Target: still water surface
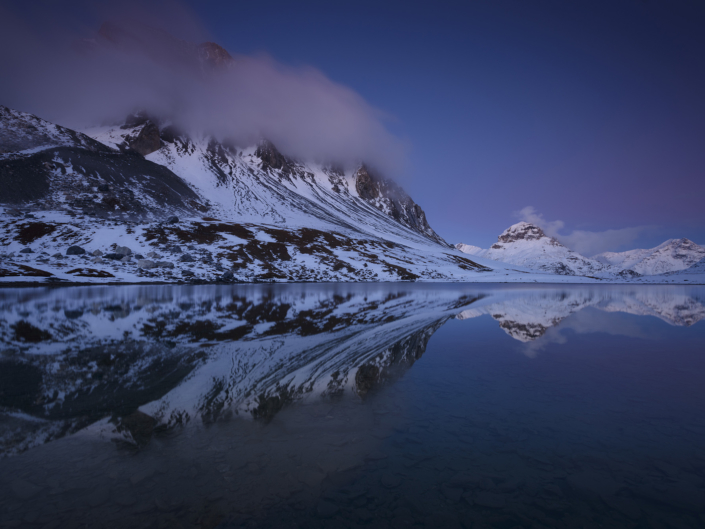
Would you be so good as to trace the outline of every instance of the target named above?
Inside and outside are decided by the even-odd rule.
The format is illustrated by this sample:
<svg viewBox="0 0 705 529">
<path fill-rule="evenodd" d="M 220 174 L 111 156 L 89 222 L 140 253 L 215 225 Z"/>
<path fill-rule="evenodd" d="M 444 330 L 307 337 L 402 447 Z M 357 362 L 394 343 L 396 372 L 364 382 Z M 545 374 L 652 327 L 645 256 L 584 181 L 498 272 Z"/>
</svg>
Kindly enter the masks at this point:
<svg viewBox="0 0 705 529">
<path fill-rule="evenodd" d="M 705 528 L 705 321 L 705 287 L 511 287 L 406 285 L 175 286 L 0 289 L 0 527 L 58 528 L 69 527 L 233 528 L 237 527 L 648 528 Z"/>
</svg>

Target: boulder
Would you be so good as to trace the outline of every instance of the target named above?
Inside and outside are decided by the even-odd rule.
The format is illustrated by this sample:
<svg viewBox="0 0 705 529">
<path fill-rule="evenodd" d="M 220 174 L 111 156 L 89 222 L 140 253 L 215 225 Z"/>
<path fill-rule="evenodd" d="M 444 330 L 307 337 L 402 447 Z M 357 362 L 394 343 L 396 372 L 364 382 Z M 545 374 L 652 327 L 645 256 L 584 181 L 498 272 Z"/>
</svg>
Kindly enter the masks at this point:
<svg viewBox="0 0 705 529">
<path fill-rule="evenodd" d="M 197 260 L 189 254 L 185 254 L 180 257 L 179 261 L 185 263 L 194 262 Z"/>
<path fill-rule="evenodd" d="M 179 218 L 176 216 L 172 216 L 168 217 L 166 222 L 169 223 L 177 223 L 179 222 Z"/>
<path fill-rule="evenodd" d="M 132 253 L 131 249 L 125 246 L 117 246 L 114 252 L 122 255 L 131 255 Z"/>
<path fill-rule="evenodd" d="M 192 277 L 195 275 L 192 271 L 188 270 L 183 270 L 181 273 L 182 276 L 187 277 Z"/>
<path fill-rule="evenodd" d="M 130 262 L 131 260 L 131 256 L 129 255 L 125 255 L 119 260 L 122 262 Z"/>
<path fill-rule="evenodd" d="M 103 252 L 100 250 L 96 250 L 91 254 L 94 256 L 99 257 L 103 255 Z"/>
<path fill-rule="evenodd" d="M 121 260 L 124 256 L 123 254 L 115 253 L 109 253 L 103 255 L 104 258 L 114 260 Z"/>
<path fill-rule="evenodd" d="M 138 260 L 142 260 L 146 258 L 140 254 L 135 254 L 134 257 Z"/>
<path fill-rule="evenodd" d="M 172 262 L 162 261 L 157 261 L 156 264 L 157 267 L 164 268 L 172 269 L 174 268 L 174 264 Z"/>
<path fill-rule="evenodd" d="M 229 281 L 233 280 L 234 276 L 233 272 L 228 270 L 222 274 L 221 279 L 225 281 Z"/>
<path fill-rule="evenodd" d="M 32 249 L 30 248 L 25 248 L 19 251 L 19 253 L 21 253 L 25 254 L 34 253 Z"/>
<path fill-rule="evenodd" d="M 101 256 L 95 256 L 94 258 L 93 256 L 92 262 L 95 264 L 102 264 L 104 261 Z"/>
<path fill-rule="evenodd" d="M 107 184 L 102 184 L 98 185 L 98 191 L 103 193 L 107 193 L 110 192 L 110 186 Z"/>
<path fill-rule="evenodd" d="M 66 250 L 66 255 L 82 255 L 86 253 L 85 249 L 79 246 L 75 245 L 70 247 Z"/>
<path fill-rule="evenodd" d="M 151 260 L 145 259 L 140 259 L 137 263 L 138 267 L 146 270 L 147 269 L 151 269 L 157 267 L 157 263 Z"/>
<path fill-rule="evenodd" d="M 62 258 L 63 256 L 63 255 L 59 253 L 56 253 L 51 256 L 54 258 Z"/>
</svg>

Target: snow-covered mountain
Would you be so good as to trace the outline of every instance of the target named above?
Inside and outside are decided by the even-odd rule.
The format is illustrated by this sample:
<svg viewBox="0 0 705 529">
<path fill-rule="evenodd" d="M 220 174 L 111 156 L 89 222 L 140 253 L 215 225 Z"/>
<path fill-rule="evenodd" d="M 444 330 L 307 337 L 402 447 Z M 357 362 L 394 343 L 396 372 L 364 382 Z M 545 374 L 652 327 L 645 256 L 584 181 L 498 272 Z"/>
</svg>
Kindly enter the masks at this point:
<svg viewBox="0 0 705 529">
<path fill-rule="evenodd" d="M 705 249 L 686 238 L 681 239 L 671 239 L 652 249 L 638 249 L 621 252 L 607 252 L 595 255 L 594 259 L 604 264 L 624 269 L 631 269 L 643 275 L 655 275 L 687 269 L 705 257 Z"/>
<path fill-rule="evenodd" d="M 467 254 L 552 273 L 564 275 L 607 277 L 615 277 L 620 270 L 592 259 L 587 258 L 566 247 L 554 238 L 548 236 L 537 226 L 527 222 L 520 222 L 511 226 L 500 235 L 497 242 L 488 249 L 481 249 L 477 247 L 460 243 L 456 245 L 457 249 Z"/>
<path fill-rule="evenodd" d="M 159 115 L 142 110 L 114 123 L 77 132 L 24 112 L 0 107 L 0 277 L 4 281 L 56 282 L 235 281 L 395 281 L 400 280 L 542 282 L 593 281 L 576 277 L 625 280 L 637 275 L 578 255 L 527 223 L 516 224 L 500 236 L 498 243 L 487 250 L 462 245 L 453 249 L 431 226 L 422 208 L 400 186 L 363 161 L 353 164 L 294 159 L 281 153 L 273 143 L 264 139 L 240 145 L 204 132 L 180 130 L 164 107 Z M 86 47 L 105 46 L 139 50 L 159 64 L 175 63 L 206 84 L 220 73 L 234 71 L 238 62 L 215 43 L 192 44 L 152 30 L 134 33 L 106 23 L 99 32 L 102 40 L 83 43 Z"/>
<path fill-rule="evenodd" d="M 546 235 L 538 226 L 525 222 L 519 222 L 506 230 L 499 236 L 498 241 L 488 249 L 461 243 L 455 245 L 456 249 L 474 257 L 484 258 L 557 274 L 597 277 L 602 279 L 631 280 L 638 282 L 670 282 L 664 277 L 660 279 L 640 276 L 652 276 L 685 270 L 705 257 L 705 249 L 687 239 L 672 239 L 652 249 L 646 250 L 633 250 L 617 253 L 607 252 L 588 258 L 568 248 L 555 239 Z"/>
</svg>

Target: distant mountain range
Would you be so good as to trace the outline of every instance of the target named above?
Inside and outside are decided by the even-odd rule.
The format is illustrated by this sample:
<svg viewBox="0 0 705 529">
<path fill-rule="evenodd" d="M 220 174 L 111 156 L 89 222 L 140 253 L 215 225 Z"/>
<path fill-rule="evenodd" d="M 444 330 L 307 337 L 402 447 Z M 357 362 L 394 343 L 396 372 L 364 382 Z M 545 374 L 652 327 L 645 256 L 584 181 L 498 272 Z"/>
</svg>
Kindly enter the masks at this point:
<svg viewBox="0 0 705 529">
<path fill-rule="evenodd" d="M 653 249 L 643 250 L 634 250 L 618 253 L 604 253 L 588 258 L 568 248 L 554 238 L 548 236 L 536 225 L 526 222 L 520 222 L 511 226 L 500 235 L 497 242 L 488 249 L 460 243 L 455 247 L 466 254 L 556 274 L 608 278 L 619 278 L 626 279 L 641 276 L 649 276 L 685 270 L 705 259 L 705 249 L 687 239 L 671 239 Z"/>
<path fill-rule="evenodd" d="M 671 239 L 652 249 L 639 249 L 616 253 L 612 252 L 607 252 L 596 255 L 592 258 L 602 263 L 624 269 L 630 269 L 643 275 L 655 275 L 687 269 L 705 258 L 705 249 L 686 238 L 680 239 Z"/>
</svg>

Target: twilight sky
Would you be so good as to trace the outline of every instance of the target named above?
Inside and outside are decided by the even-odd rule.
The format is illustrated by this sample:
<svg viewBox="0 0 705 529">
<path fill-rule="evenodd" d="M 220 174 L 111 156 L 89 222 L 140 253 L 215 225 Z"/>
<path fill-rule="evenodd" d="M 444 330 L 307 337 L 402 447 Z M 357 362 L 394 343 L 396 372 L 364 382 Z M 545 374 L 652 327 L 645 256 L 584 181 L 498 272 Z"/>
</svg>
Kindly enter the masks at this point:
<svg viewBox="0 0 705 529">
<path fill-rule="evenodd" d="M 234 54 L 264 55 L 293 68 L 312 66 L 336 83 L 350 89 L 383 114 L 385 127 L 405 145 L 406 155 L 398 180 L 424 209 L 433 228 L 448 240 L 488 247 L 504 229 L 521 218 L 536 221 L 583 253 L 654 246 L 669 238 L 687 237 L 705 246 L 705 30 L 705 3 L 700 0 L 479 0 L 464 2 L 331 2 L 277 1 L 237 2 L 212 0 L 188 2 L 163 14 L 166 21 L 190 19 L 188 29 L 200 39 L 215 41 Z M 100 10 L 85 9 L 86 1 L 67 6 L 63 16 L 81 26 L 99 25 Z M 40 17 L 41 1 L 31 9 L 13 6 L 13 10 Z"/>
</svg>

